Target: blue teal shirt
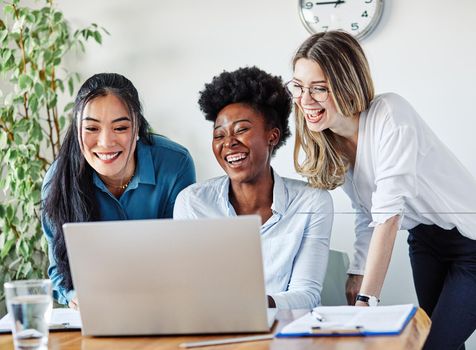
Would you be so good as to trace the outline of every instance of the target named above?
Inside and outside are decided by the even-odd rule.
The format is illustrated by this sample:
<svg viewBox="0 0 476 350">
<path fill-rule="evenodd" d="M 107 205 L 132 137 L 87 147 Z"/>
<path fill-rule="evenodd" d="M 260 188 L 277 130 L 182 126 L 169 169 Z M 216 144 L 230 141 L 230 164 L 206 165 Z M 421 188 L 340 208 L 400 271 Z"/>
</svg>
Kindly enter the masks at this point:
<svg viewBox="0 0 476 350">
<path fill-rule="evenodd" d="M 111 194 L 96 172 L 92 175 L 95 188 L 95 193 L 101 221 L 120 220 L 131 220 L 161 218 L 171 218 L 176 197 L 181 190 L 195 182 L 195 170 L 192 158 L 187 150 L 180 145 L 162 136 L 153 135 L 153 145 L 147 145 L 138 140 L 136 152 L 136 168 L 134 176 L 123 194 L 118 199 Z M 58 273 L 56 261 L 53 252 L 53 238 L 54 232 L 47 219 L 43 217 L 42 224 L 44 233 L 48 241 L 49 253 L 49 263 L 48 273 L 53 285 L 53 296 L 60 304 L 67 304 L 76 295 L 74 290 L 67 291 L 60 284 L 63 277 Z M 48 171 L 44 179 L 42 193 L 44 199 L 47 194 L 47 185 L 51 178 L 55 168 L 54 163 Z"/>
<path fill-rule="evenodd" d="M 333 205 L 331 196 L 327 191 L 311 188 L 304 182 L 286 178 L 282 178 L 274 171 L 272 215 L 261 227 L 261 239 L 266 291 L 274 300 L 279 309 L 309 309 L 320 305 L 320 294 L 327 267 L 330 238 L 333 220 Z M 174 219 L 190 219 L 210 217 L 237 216 L 229 198 L 230 180 L 228 176 L 223 176 L 190 186 L 181 192 L 177 198 L 174 210 Z"/>
</svg>

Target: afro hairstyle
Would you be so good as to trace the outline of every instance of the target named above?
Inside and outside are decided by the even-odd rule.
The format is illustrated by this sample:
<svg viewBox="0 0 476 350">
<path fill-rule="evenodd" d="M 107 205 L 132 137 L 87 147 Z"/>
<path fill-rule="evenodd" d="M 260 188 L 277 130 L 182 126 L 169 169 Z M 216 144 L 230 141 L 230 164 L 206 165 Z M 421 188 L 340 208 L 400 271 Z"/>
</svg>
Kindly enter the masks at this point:
<svg viewBox="0 0 476 350">
<path fill-rule="evenodd" d="M 211 83 L 205 84 L 204 89 L 200 93 L 200 97 L 198 103 L 207 120 L 214 122 L 217 118 L 218 113 L 226 106 L 234 103 L 242 103 L 247 105 L 259 113 L 265 118 L 267 126 L 271 128 L 277 127 L 280 131 L 280 138 L 273 150 L 273 153 L 281 146 L 285 143 L 286 139 L 290 136 L 289 123 L 288 121 L 292 105 L 291 99 L 284 86 L 281 77 L 271 75 L 254 66 L 250 67 L 240 68 L 231 72 L 224 71 L 219 75 L 214 77 Z"/>
</svg>

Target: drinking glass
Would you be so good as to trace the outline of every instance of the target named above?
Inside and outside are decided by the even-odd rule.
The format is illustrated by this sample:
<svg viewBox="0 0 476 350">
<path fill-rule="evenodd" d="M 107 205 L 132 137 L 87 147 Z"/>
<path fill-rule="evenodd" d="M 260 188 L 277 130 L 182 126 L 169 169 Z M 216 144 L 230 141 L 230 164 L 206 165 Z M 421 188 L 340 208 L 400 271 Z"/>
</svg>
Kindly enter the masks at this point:
<svg viewBox="0 0 476 350">
<path fill-rule="evenodd" d="M 46 349 L 48 341 L 48 326 L 50 321 L 52 310 L 52 289 L 51 280 L 23 280 L 4 283 L 7 308 L 12 320 L 12 332 L 15 349 Z"/>
</svg>

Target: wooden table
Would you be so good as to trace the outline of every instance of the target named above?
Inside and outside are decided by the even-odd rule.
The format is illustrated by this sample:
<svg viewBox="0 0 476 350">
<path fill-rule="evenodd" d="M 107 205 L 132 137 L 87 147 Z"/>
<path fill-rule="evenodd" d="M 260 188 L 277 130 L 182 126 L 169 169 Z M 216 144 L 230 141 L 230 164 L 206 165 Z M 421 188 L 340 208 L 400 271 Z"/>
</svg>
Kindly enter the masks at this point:
<svg viewBox="0 0 476 350">
<path fill-rule="evenodd" d="M 429 332 L 431 321 L 423 310 L 420 308 L 400 336 L 354 337 L 313 337 L 291 338 L 276 338 L 272 340 L 205 347 L 196 349 L 231 350 L 298 350 L 316 349 L 351 350 L 374 350 L 383 349 L 387 350 L 400 349 L 421 349 Z M 230 335 L 220 336 L 171 336 L 106 338 L 82 337 L 80 332 L 75 331 L 67 332 L 51 332 L 48 349 L 59 350 L 81 350 L 128 349 L 159 350 L 179 349 L 179 343 L 231 337 Z M 279 330 L 286 324 L 305 313 L 305 309 L 297 311 L 280 311 L 277 316 L 278 322 L 275 331 Z M 11 335 L 0 335 L 0 350 L 14 350 Z"/>
</svg>

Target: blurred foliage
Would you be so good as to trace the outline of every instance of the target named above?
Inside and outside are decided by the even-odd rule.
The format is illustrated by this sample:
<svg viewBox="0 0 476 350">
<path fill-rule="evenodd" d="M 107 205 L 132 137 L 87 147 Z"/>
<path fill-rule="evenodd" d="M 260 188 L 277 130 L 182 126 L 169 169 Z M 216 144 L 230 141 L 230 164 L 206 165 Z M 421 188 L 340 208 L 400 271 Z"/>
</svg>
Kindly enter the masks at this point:
<svg viewBox="0 0 476 350">
<path fill-rule="evenodd" d="M 72 50 L 84 51 L 86 42 L 91 39 L 102 44 L 102 34 L 108 34 L 106 30 L 93 24 L 86 28 L 76 30 L 72 32 L 62 12 L 56 8 L 52 0 L 38 0 L 35 8 L 23 6 L 21 0 L 12 0 L 3 2 L 3 13 L 0 18 L 0 185 L 3 197 L 0 203 L 0 302 L 3 298 L 3 283 L 8 280 L 42 278 L 46 277 L 47 259 L 47 243 L 41 229 L 40 220 L 40 194 L 42 180 L 48 167 L 60 150 L 62 133 L 71 117 L 75 87 L 80 81 L 79 73 L 69 72 L 62 67 L 62 61 L 65 55 Z M 62 94 L 71 102 L 60 108 L 57 101 Z"/>
</svg>

